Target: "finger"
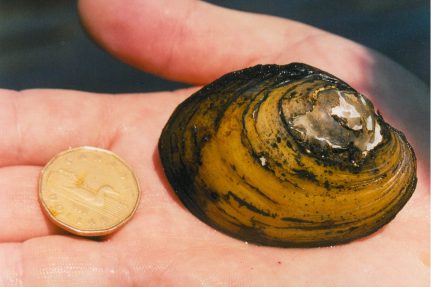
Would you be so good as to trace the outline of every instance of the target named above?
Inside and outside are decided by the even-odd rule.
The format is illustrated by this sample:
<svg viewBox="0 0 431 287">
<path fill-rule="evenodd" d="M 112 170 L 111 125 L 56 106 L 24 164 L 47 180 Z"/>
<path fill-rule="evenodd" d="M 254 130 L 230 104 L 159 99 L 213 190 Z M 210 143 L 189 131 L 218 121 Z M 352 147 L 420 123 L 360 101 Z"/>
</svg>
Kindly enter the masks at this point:
<svg viewBox="0 0 431 287">
<path fill-rule="evenodd" d="M 2 271 L 0 274 L 0 283 L 5 283 L 1 286 L 126 286 L 119 283 L 121 274 L 117 274 L 115 266 L 116 260 L 113 250 L 106 248 L 101 244 L 89 240 L 63 236 L 54 236 L 39 238 L 24 243 L 6 244 L 0 244 L 0 267 Z M 127 279 L 124 275 L 121 279 Z"/>
<path fill-rule="evenodd" d="M 106 96 L 98 96 L 87 93 L 59 90 L 31 90 L 20 92 L 1 90 L 0 95 L 0 129 L 2 134 L 0 138 L 0 166 L 17 165 L 40 165 L 46 162 L 54 153 L 71 146 L 92 145 L 106 147 L 111 145 L 115 134 L 116 123 L 111 119 L 112 109 L 110 97 Z"/>
<path fill-rule="evenodd" d="M 144 95 L 117 96 L 99 95 L 89 93 L 63 90 L 31 90 L 20 92 L 0 90 L 0 132 L 0 166 L 21 165 L 43 165 L 55 154 L 70 147 L 88 145 L 111 149 L 122 139 L 135 131 L 139 131 L 139 126 L 149 128 L 153 126 L 163 125 L 169 111 L 186 95 L 188 91 L 179 92 L 177 101 L 175 96 L 168 100 L 163 97 L 164 93 Z M 160 130 L 153 129 L 153 136 L 157 137 Z M 146 140 L 142 136 L 136 144 Z"/>
<path fill-rule="evenodd" d="M 58 233 L 58 229 L 53 226 L 43 214 L 38 202 L 37 195 L 37 182 L 40 171 L 40 167 L 30 166 L 24 167 L 0 168 L 0 201 L 2 204 L 0 211 L 0 243 L 5 242 L 19 242 L 30 238 L 49 234 Z"/>
<path fill-rule="evenodd" d="M 121 0 L 81 0 L 79 4 L 82 21 L 90 33 L 100 45 L 127 63 L 170 79 L 199 84 L 208 83 L 226 72 L 261 63 L 286 63 L 300 61 L 325 69 L 340 76 L 347 75 L 349 81 L 360 81 L 363 75 L 361 68 L 371 61 L 366 49 L 349 41 L 312 27 L 293 21 L 221 8 L 204 2 L 188 0 L 172 1 L 168 0 L 162 1 L 134 0 L 125 5 Z M 346 74 L 345 63 L 349 63 L 349 70 Z"/>
<path fill-rule="evenodd" d="M 158 258 L 168 259 L 168 253 L 159 247 L 159 256 L 150 250 L 150 246 L 146 246 L 139 241 L 140 249 L 131 249 L 126 242 L 116 244 L 95 242 L 90 240 L 63 236 L 51 236 L 36 239 L 20 244 L 6 244 L 0 245 L 0 283 L 7 282 L 1 286 L 125 286 L 172 286 L 176 285 L 187 286 L 196 286 L 178 283 L 174 284 L 174 275 L 166 276 L 171 279 L 168 283 L 162 275 L 164 265 L 158 265 Z M 147 252 L 138 252 L 143 250 Z"/>
</svg>

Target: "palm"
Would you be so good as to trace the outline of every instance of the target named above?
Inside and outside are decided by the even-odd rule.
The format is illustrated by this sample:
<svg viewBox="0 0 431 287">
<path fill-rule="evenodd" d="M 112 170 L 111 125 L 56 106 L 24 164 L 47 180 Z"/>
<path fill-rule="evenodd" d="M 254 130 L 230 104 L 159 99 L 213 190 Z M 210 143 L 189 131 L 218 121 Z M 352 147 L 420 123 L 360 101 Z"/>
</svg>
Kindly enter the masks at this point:
<svg viewBox="0 0 431 287">
<path fill-rule="evenodd" d="M 0 225 L 0 281 L 2 286 L 147 286 L 245 285 L 250 286 L 318 286 L 333 286 L 394 285 L 418 286 L 427 284 L 428 232 L 428 178 L 422 167 L 428 163 L 419 162 L 419 183 L 414 196 L 393 222 L 372 236 L 349 244 L 332 248 L 304 249 L 282 249 L 248 245 L 217 232 L 193 217 L 178 201 L 163 176 L 156 148 L 160 132 L 174 108 L 193 91 L 187 90 L 172 92 L 114 96 L 59 90 L 33 90 L 20 93 L 5 91 L 0 92 L 0 129 L 2 133 L 0 141 Z M 118 232 L 102 241 L 94 241 L 65 234 L 52 226 L 43 215 L 37 201 L 37 183 L 40 169 L 54 154 L 69 147 L 89 145 L 107 148 L 122 156 L 136 171 L 143 194 L 140 205 L 133 219 Z M 94 35 L 105 47 L 132 64 L 172 78 L 190 82 L 204 83 L 229 70 L 260 62 L 290 62 L 298 59 L 325 69 L 348 81 L 358 90 L 378 101 L 381 95 L 396 95 L 403 90 L 385 86 L 377 93 L 366 70 L 371 70 L 371 59 L 378 57 L 358 45 L 307 27 L 297 26 L 307 33 L 319 35 L 295 43 L 295 53 L 284 55 L 281 50 L 258 56 L 239 56 L 226 48 L 217 60 L 227 65 L 206 65 L 204 59 L 193 53 L 206 47 L 196 47 L 189 50 L 178 41 L 176 46 L 184 55 L 176 58 L 175 51 L 167 53 L 162 39 L 158 39 L 157 59 L 150 55 L 129 55 L 135 43 L 129 42 L 130 47 L 118 46 L 118 37 L 128 37 L 127 32 L 106 36 L 101 29 L 106 22 L 91 21 L 96 1 L 81 1 L 83 16 Z M 384 59 L 381 72 L 389 79 L 406 72 Z M 294 24 L 279 20 L 227 13 L 227 17 L 249 17 L 276 27 Z M 335 42 L 342 53 L 322 55 L 320 46 Z M 150 33 L 144 29 L 126 23 L 128 33 Z M 104 21 L 126 21 L 108 13 Z M 193 67 L 187 65 L 187 59 L 200 62 Z M 277 39 L 280 28 L 268 36 Z M 215 9 L 196 3 L 202 9 Z M 415 85 L 418 93 L 423 92 L 420 85 Z M 349 63 L 353 66 L 346 70 L 344 63 Z M 258 46 L 252 54 L 260 55 Z M 408 81 L 416 81 L 405 73 Z M 394 123 L 400 127 L 402 121 Z M 379 106 L 384 110 L 382 101 Z"/>
</svg>

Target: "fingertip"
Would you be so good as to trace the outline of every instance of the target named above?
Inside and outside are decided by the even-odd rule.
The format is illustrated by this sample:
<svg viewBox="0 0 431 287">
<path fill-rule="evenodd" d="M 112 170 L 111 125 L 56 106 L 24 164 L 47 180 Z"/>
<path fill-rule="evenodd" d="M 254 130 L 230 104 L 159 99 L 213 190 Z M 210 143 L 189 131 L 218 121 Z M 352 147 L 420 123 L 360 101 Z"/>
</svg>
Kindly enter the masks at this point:
<svg viewBox="0 0 431 287">
<path fill-rule="evenodd" d="M 169 69 L 170 55 L 172 49 L 173 35 L 177 33 L 177 25 L 178 19 L 182 19 L 181 13 L 185 12 L 187 4 L 195 1 L 149 1 L 131 0 L 127 2 L 127 6 L 124 1 L 110 0 L 106 1 L 100 0 L 79 0 L 79 12 L 81 16 L 81 20 L 85 28 L 97 43 L 109 52 L 124 62 L 130 65 L 165 77 L 170 73 L 165 70 Z"/>
<path fill-rule="evenodd" d="M 169 79 L 195 84 L 205 84 L 228 72 L 259 64 L 272 63 L 284 64 L 295 61 L 319 64 L 309 48 L 304 50 L 302 44 L 310 37 L 330 34 L 301 23 L 269 16 L 247 13 L 219 7 L 205 2 L 186 0 L 172 1 L 168 0 L 160 1 L 132 0 L 125 5 L 123 1 L 115 0 L 81 0 L 79 6 L 84 25 L 99 44 L 107 50 L 128 64 Z"/>
<path fill-rule="evenodd" d="M 162 0 L 158 1 L 140 0 L 131 0 L 126 2 L 119 0 L 80 0 L 79 7 L 83 24 L 99 45 L 124 62 L 138 68 L 171 80 L 200 85 L 209 83 L 225 73 L 259 64 L 286 64 L 292 62 L 303 62 L 324 70 L 341 78 L 360 91 L 365 92 L 370 91 L 370 76 L 368 71 L 372 68 L 374 57 L 368 49 L 353 42 L 307 25 L 286 19 L 237 11 L 216 6 L 205 2 L 190 0 Z"/>
<path fill-rule="evenodd" d="M 127 5 L 121 5 L 121 3 L 116 1 L 107 1 L 93 0 L 89 1 L 85 0 L 80 0 L 78 3 L 78 9 L 82 25 L 98 44 L 112 52 L 121 48 L 120 41 L 116 41 L 120 38 L 116 35 L 127 35 L 127 25 L 123 25 L 121 19 L 127 18 Z M 109 47 L 104 43 L 110 43 Z"/>
</svg>

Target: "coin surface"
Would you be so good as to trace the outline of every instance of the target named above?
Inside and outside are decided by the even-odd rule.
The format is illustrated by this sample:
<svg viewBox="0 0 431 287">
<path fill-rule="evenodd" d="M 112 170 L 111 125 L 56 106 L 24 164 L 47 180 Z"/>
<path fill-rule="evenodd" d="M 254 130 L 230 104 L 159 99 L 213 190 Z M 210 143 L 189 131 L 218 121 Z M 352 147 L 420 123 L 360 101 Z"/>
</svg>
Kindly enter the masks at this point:
<svg viewBox="0 0 431 287">
<path fill-rule="evenodd" d="M 42 208 L 54 224 L 74 234 L 84 236 L 100 236 L 112 233 L 129 220 L 133 215 L 138 205 L 140 197 L 140 191 L 138 181 L 132 170 L 125 162 L 112 152 L 103 149 L 92 147 L 78 147 L 61 152 L 49 161 L 42 171 L 39 182 L 39 198 Z"/>
</svg>

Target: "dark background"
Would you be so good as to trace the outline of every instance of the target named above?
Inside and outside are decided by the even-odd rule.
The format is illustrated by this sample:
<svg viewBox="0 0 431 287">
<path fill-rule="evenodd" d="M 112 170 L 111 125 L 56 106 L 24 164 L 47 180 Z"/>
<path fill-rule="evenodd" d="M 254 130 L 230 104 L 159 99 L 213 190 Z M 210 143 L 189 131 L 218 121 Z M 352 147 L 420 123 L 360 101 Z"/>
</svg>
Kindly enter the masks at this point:
<svg viewBox="0 0 431 287">
<path fill-rule="evenodd" d="M 185 85 L 168 81 L 136 70 L 116 60 L 96 46 L 87 36 L 80 25 L 76 7 L 76 1 L 54 0 L 0 0 L 0 87 L 12 89 L 37 88 L 62 88 L 101 92 L 141 92 L 174 89 Z M 208 2 L 232 8 L 284 17 L 304 22 L 346 37 L 379 51 L 399 63 L 429 85 L 429 64 L 430 20 L 429 1 L 419 0 L 328 0 L 253 1 L 247 0 L 234 1 L 222 0 L 213 0 Z M 429 99 L 423 100 L 429 104 Z"/>
</svg>

